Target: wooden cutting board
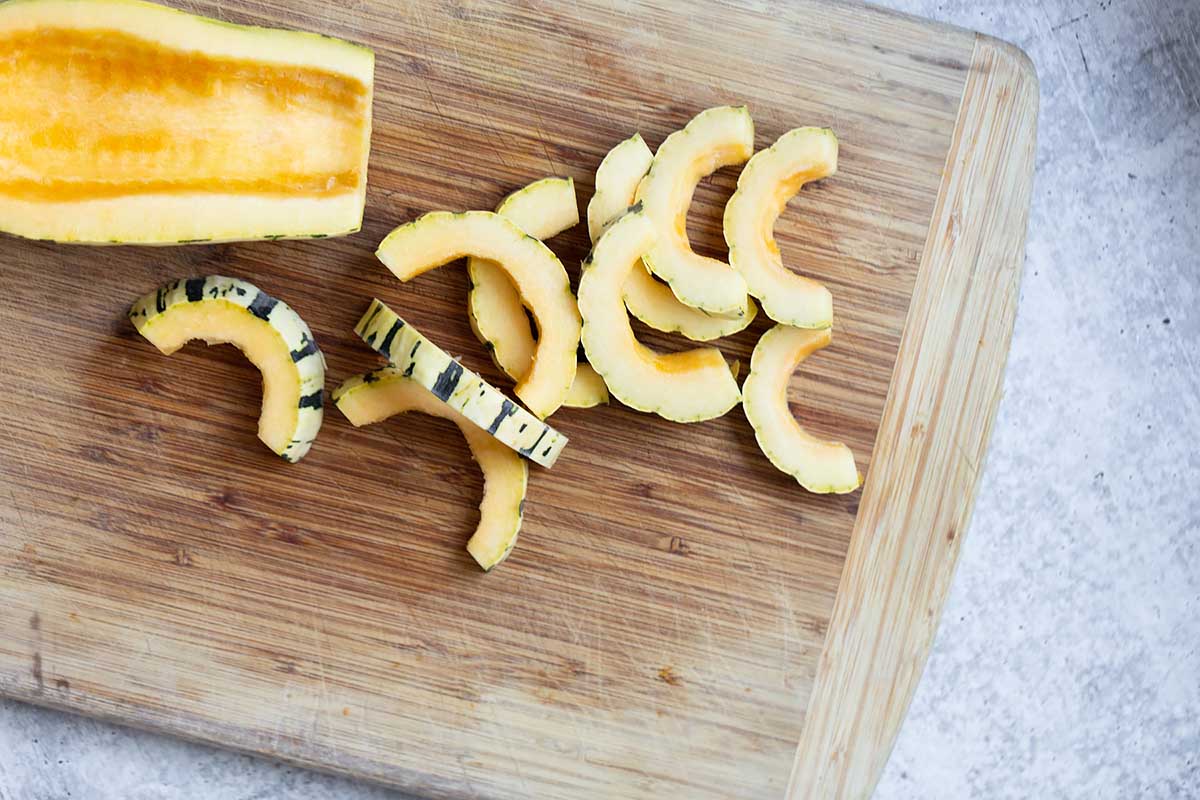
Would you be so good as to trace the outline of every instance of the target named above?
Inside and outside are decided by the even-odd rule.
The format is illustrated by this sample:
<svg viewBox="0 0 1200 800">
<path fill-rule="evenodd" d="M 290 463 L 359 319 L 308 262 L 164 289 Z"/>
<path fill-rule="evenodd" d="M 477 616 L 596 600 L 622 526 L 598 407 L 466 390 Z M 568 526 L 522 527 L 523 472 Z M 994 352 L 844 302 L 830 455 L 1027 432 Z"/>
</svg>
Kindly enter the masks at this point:
<svg viewBox="0 0 1200 800">
<path fill-rule="evenodd" d="M 153 249 L 72 247 L 2 238 L 0 251 L 0 691 L 12 697 L 384 782 L 430 798 L 866 797 L 883 765 L 927 654 L 966 524 L 998 397 L 1022 264 L 1038 95 L 1033 69 L 1019 51 L 993 40 L 880 10 L 813 2 L 654 6 L 637 2 L 488 3 L 466 0 L 289 4 L 272 0 L 194 0 L 188 9 L 238 22 L 309 29 L 365 43 L 378 52 L 370 186 L 364 231 L 347 239 Z M 506 192 L 545 175 L 571 175 L 586 205 L 595 169 L 608 148 L 638 130 L 654 146 L 705 106 L 749 103 L 763 148 L 794 125 L 831 125 L 841 140 L 840 173 L 801 192 L 777 226 L 785 257 L 833 289 L 837 319 L 833 346 L 810 360 L 792 382 L 793 410 L 814 429 L 849 442 L 867 479 L 860 494 L 811 496 L 767 463 L 740 411 L 706 424 L 676 425 L 620 407 L 561 411 L 554 420 L 572 442 L 552 472 L 534 468 L 520 545 L 504 566 L 485 576 L 464 551 L 482 484 L 457 432 L 444 421 L 405 417 L 357 431 L 333 410 L 310 457 L 290 467 L 257 443 L 258 375 L 233 349 L 192 345 L 168 360 L 139 338 L 123 316 L 131 300 L 173 277 L 217 273 L 245 277 L 294 306 L 312 326 L 329 359 L 330 385 L 379 362 L 350 330 L 371 297 L 379 296 L 469 365 L 505 386 L 466 323 L 464 270 L 451 266 L 401 286 L 372 256 L 390 228 L 430 209 L 490 209 Z M 726 169 L 699 189 L 689 225 L 697 250 L 721 256 L 720 213 L 738 172 Z M 583 226 L 551 243 L 574 275 L 586 245 Z M 745 363 L 765 320 L 720 346 Z M 666 349 L 687 345 L 640 329 L 647 342 Z"/>
</svg>

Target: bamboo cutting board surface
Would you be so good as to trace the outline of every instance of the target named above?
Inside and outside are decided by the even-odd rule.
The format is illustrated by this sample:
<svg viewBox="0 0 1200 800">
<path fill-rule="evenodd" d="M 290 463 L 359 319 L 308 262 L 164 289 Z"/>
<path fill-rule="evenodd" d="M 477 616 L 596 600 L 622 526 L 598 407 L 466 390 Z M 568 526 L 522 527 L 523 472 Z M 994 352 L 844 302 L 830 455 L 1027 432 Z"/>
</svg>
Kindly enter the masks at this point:
<svg viewBox="0 0 1200 800">
<path fill-rule="evenodd" d="M 1022 256 L 1037 100 L 1036 79 L 1014 50 L 968 33 L 872 9 L 812 2 L 660 8 L 636 2 L 556 4 L 448 2 L 315 4 L 198 0 L 187 9 L 237 22 L 314 30 L 367 44 L 377 52 L 373 147 L 364 230 L 346 239 L 153 249 L 76 247 L 0 239 L 0 544 L 0 694 L 384 782 L 430 798 L 860 797 L 870 792 L 921 669 L 950 576 L 998 396 Z M 707 423 L 679 426 L 620 407 L 559 411 L 553 421 L 572 441 L 553 471 L 532 468 L 525 522 L 515 554 L 492 574 L 481 574 L 462 548 L 476 521 L 481 479 L 453 426 L 412 415 L 356 431 L 332 407 L 313 452 L 299 465 L 285 465 L 257 442 L 258 374 L 232 349 L 194 345 L 167 359 L 138 337 L 123 315 L 131 300 L 175 277 L 218 273 L 246 278 L 292 305 L 312 327 L 329 361 L 330 387 L 379 361 L 351 333 L 370 297 L 378 296 L 465 363 L 506 387 L 466 323 L 464 270 L 454 265 L 401 285 L 372 256 L 390 228 L 431 209 L 491 209 L 504 194 L 544 175 L 571 175 L 586 206 L 595 169 L 608 148 L 639 130 L 652 147 L 706 106 L 748 103 L 762 148 L 795 125 L 830 125 L 842 142 L 838 175 L 802 191 L 776 228 L 785 258 L 832 288 L 837 318 L 833 343 L 792 380 L 792 408 L 813 430 L 846 440 L 868 480 L 860 494 L 808 495 L 764 460 L 740 411 Z M 719 217 L 738 175 L 732 168 L 700 186 L 688 227 L 698 251 L 724 256 Z M 550 242 L 574 277 L 586 249 L 585 225 Z M 766 320 L 719 345 L 744 364 Z M 678 350 L 684 342 L 638 328 L 648 344 Z"/>
</svg>

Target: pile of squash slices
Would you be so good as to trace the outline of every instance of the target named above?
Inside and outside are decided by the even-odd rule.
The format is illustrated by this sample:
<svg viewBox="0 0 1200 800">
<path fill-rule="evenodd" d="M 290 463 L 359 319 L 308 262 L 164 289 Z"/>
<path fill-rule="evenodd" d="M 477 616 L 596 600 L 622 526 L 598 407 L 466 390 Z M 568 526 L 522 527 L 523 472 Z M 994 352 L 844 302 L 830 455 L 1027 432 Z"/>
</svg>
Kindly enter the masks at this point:
<svg viewBox="0 0 1200 800">
<path fill-rule="evenodd" d="M 619 142 L 600 163 L 586 217 L 593 245 L 574 293 L 566 269 L 544 242 L 580 223 L 573 179 L 544 177 L 507 196 L 494 211 L 431 212 L 393 230 L 378 247 L 377 258 L 402 282 L 465 257 L 470 278 L 467 310 L 472 329 L 514 386 L 522 407 L 433 343 L 376 298 L 355 328 L 360 338 L 389 361 L 385 368 L 350 378 L 332 393 L 333 404 L 357 427 L 415 410 L 456 422 L 485 477 L 480 522 L 466 549 L 486 571 L 502 561 L 517 542 L 528 483 L 527 459 L 550 468 L 568 440 L 544 421 L 561 407 L 588 408 L 616 399 L 631 408 L 685 424 L 717 418 L 741 404 L 763 452 L 773 464 L 811 492 L 852 492 L 862 482 L 849 447 L 812 436 L 795 419 L 786 399 L 790 378 L 803 359 L 831 343 L 832 297 L 824 285 L 786 269 L 773 238 L 774 221 L 803 184 L 836 171 L 837 140 L 828 128 L 798 128 L 783 135 L 774 145 L 753 155 L 753 124 L 746 108 L 720 107 L 704 111 L 652 153 L 639 134 Z M 313 336 L 292 309 L 233 279 L 211 277 L 191 292 L 183 280 L 139 300 L 130 315 L 138 329 L 166 354 L 191 338 L 235 343 L 264 373 L 264 399 L 259 435 L 275 452 L 293 461 L 307 450 L 320 424 L 304 401 L 323 380 L 322 357 L 294 359 Z M 686 236 L 686 218 L 698 180 L 721 166 L 746 162 L 722 220 L 731 261 L 722 262 L 693 253 Z M 703 343 L 742 331 L 757 315 L 753 296 L 776 325 L 760 337 L 741 388 L 731 366 L 715 346 L 662 354 L 639 342 L 630 323 L 630 314 L 652 328 Z"/>
<path fill-rule="evenodd" d="M 472 329 L 514 387 L 515 401 L 452 357 L 376 298 L 356 325 L 355 332 L 388 366 L 347 379 L 330 399 L 354 426 L 364 426 L 411 411 L 448 419 L 458 425 L 485 477 L 480 521 L 466 548 L 485 571 L 502 562 L 518 540 L 528 483 L 528 461 L 551 468 L 568 440 L 545 421 L 561 407 L 587 409 L 610 401 L 682 424 L 711 420 L 741 405 L 766 458 L 810 492 L 843 493 L 857 490 L 862 481 L 848 446 L 814 437 L 792 416 L 787 395 L 791 375 L 806 357 L 831 343 L 833 299 L 826 287 L 785 267 L 772 230 L 781 211 L 804 184 L 835 173 L 839 142 L 828 128 L 798 127 L 756 153 L 754 123 L 746 107 L 721 106 L 701 112 L 652 151 L 638 133 L 615 145 L 598 166 L 586 221 L 592 245 L 575 292 L 562 262 L 544 242 L 581 223 L 572 178 L 544 177 L 505 197 L 493 211 L 433 211 L 392 230 L 375 251 L 379 261 L 402 282 L 465 257 L 471 283 L 466 308 Z M 296 102 L 324 103 L 295 111 L 329 119 L 342 148 L 304 175 L 281 172 L 283 160 L 257 165 L 262 174 L 233 176 L 217 154 L 241 133 L 217 130 L 189 145 L 208 188 L 144 157 L 130 159 L 119 175 L 99 174 L 84 153 L 56 176 L 31 177 L 28 186 L 44 186 L 79 174 L 72 192 L 108 192 L 80 202 L 73 217 L 56 217 L 26 185 L 8 187 L 0 206 L 0 230 L 59 241 L 162 243 L 327 236 L 354 232 L 362 222 L 369 141 L 373 56 L 363 48 L 312 35 L 225 26 L 150 4 L 105 2 L 128 35 L 120 53 L 97 53 L 86 16 L 56 23 L 63 0 L 30 0 L 0 12 L 0 33 L 28 50 L 54 29 L 59 50 L 43 57 L 28 84 L 48 91 L 79 49 L 93 59 L 125 59 L 152 68 L 158 51 L 185 52 L 201 68 L 218 70 L 204 45 L 222 53 L 269 52 L 296 63 L 283 70 L 302 90 Z M 182 277 L 136 300 L 128 314 L 137 331 L 166 355 L 193 340 L 236 345 L 260 371 L 264 384 L 258 438 L 289 463 L 307 454 L 323 422 L 326 362 L 309 327 L 290 306 L 237 277 Z M 745 164 L 722 217 L 728 262 L 699 255 L 690 246 L 685 225 L 697 183 L 718 168 Z M 777 323 L 758 339 L 744 383 L 718 349 L 708 344 L 672 353 L 657 352 L 636 339 L 630 315 L 651 328 L 706 344 L 749 327 L 759 311 Z M 203 192 L 240 181 L 273 188 L 270 200 L 246 190 L 238 218 L 213 222 Z M 146 202 L 138 186 L 180 187 L 171 202 Z M 286 131 L 280 148 L 308 153 L 313 143 Z M 251 107 L 257 90 L 248 82 L 236 101 Z M 115 181 L 126 181 L 136 202 L 119 200 Z M 251 77 L 270 84 L 273 67 L 266 63 Z M 81 109 L 101 102 L 81 92 Z M 171 109 L 181 121 L 195 109 Z M 270 228 L 285 219 L 295 220 L 291 228 Z M 123 87 L 101 86 L 97 97 Z"/>
</svg>

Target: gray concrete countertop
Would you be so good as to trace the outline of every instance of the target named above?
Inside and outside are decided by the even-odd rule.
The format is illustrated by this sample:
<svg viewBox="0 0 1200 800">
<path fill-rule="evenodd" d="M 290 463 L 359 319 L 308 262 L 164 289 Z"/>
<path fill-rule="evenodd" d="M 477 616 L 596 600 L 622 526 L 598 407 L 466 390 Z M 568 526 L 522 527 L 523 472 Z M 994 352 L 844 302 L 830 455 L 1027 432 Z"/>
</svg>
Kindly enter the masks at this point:
<svg viewBox="0 0 1200 800">
<path fill-rule="evenodd" d="M 1200 0 L 944 0 L 883 0 L 892 7 L 990 33 L 1023 46 L 1038 67 L 1042 97 L 1036 176 L 1025 273 L 1003 400 L 974 515 L 932 657 L 876 796 L 881 800 L 1041 798 L 1200 798 L 1200 312 Z M 0 700 L 0 800 L 109 800 L 396 799 L 395 793 L 281 765 Z"/>
</svg>

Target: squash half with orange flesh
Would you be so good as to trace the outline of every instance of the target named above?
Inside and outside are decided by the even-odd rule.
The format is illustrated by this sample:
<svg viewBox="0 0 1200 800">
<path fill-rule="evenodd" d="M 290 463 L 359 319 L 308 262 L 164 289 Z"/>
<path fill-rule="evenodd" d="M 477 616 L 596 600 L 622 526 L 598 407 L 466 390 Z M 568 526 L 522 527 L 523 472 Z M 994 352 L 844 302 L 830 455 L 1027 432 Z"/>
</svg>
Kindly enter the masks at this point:
<svg viewBox="0 0 1200 800">
<path fill-rule="evenodd" d="M 695 422 L 722 416 L 740 401 L 739 389 L 728 364 L 717 348 L 707 347 L 674 353 L 659 353 L 643 345 L 634 335 L 622 298 L 622 288 L 631 270 L 640 268 L 640 258 L 655 243 L 655 226 L 637 205 L 609 227 L 597 243 L 583 267 L 577 302 L 583 319 L 582 342 L 589 361 L 606 382 L 612 395 L 628 406 L 679 422 Z"/>
<path fill-rule="evenodd" d="M 359 427 L 384 420 L 394 415 L 414 411 L 450 420 L 458 426 L 484 476 L 484 490 L 478 527 L 467 543 L 467 550 L 484 570 L 490 570 L 506 558 L 515 545 L 521 525 L 528 480 L 528 463 L 515 452 L 397 369 L 389 366 L 345 381 L 333 394 L 334 402 L 352 424 Z"/>
<path fill-rule="evenodd" d="M 64 242 L 161 244 L 342 235 L 359 229 L 363 213 L 370 137 L 374 55 L 369 49 L 314 34 L 232 25 L 137 0 L 16 0 L 0 4 L 0 230 L 26 237 Z"/>
</svg>

